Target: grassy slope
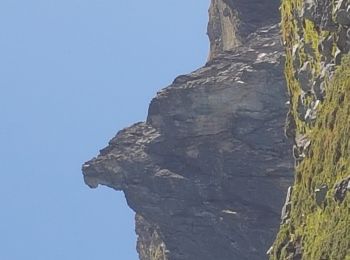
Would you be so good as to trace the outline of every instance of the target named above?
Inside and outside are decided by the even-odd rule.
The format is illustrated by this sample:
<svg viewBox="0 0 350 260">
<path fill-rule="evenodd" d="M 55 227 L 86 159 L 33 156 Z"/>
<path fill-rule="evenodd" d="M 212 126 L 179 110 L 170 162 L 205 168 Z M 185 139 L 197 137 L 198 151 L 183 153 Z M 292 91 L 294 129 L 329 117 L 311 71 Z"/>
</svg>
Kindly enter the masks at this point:
<svg viewBox="0 0 350 260">
<path fill-rule="evenodd" d="M 308 136 L 311 141 L 310 155 L 301 162 L 296 169 L 296 178 L 292 198 L 292 209 L 290 222 L 281 226 L 280 231 L 276 239 L 271 259 L 288 259 L 290 246 L 301 242 L 303 255 L 303 259 L 309 260 L 326 259 L 333 259 L 337 260 L 350 259 L 350 196 L 349 191 L 344 201 L 340 204 L 334 201 L 333 196 L 335 183 L 350 175 L 350 57 L 344 57 L 340 66 L 336 70 L 335 76 L 327 83 L 326 98 L 318 109 L 318 116 L 314 125 L 308 126 L 297 117 L 297 103 L 300 93 L 299 83 L 294 76 L 292 48 L 298 41 L 298 35 L 302 34 L 306 43 L 310 43 L 314 50 L 315 57 L 311 58 L 301 51 L 299 56 L 302 63 L 307 60 L 311 62 L 315 74 L 319 73 L 320 54 L 317 48 L 320 36 L 329 34 L 329 32 L 316 31 L 312 21 L 304 21 L 302 28 L 298 28 L 297 23 L 293 16 L 293 12 L 300 10 L 302 0 L 284 0 L 282 4 L 282 19 L 283 39 L 286 44 L 286 52 L 287 58 L 285 72 L 291 97 L 291 109 L 296 122 L 297 132 Z M 326 183 L 329 188 L 324 205 L 320 207 L 316 205 L 314 189 Z"/>
</svg>

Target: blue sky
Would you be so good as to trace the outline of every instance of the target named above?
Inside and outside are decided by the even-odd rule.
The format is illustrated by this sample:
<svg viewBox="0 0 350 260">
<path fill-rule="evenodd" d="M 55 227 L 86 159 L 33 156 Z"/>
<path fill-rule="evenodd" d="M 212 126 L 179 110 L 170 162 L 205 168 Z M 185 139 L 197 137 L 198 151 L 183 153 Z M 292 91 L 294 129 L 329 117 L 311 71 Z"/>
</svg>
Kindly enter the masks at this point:
<svg viewBox="0 0 350 260">
<path fill-rule="evenodd" d="M 92 190 L 84 185 L 80 169 L 83 162 L 96 155 L 116 133 L 120 129 L 145 118 L 150 100 L 160 88 L 167 86 L 177 75 L 187 73 L 205 63 L 208 50 L 207 38 L 205 34 L 209 1 L 185 0 L 167 1 L 65 0 L 0 0 L 0 158 L 2 186 L 0 192 L 0 260 L 109 260 L 136 260 L 133 211 L 127 208 L 123 194 L 106 188 Z"/>
</svg>

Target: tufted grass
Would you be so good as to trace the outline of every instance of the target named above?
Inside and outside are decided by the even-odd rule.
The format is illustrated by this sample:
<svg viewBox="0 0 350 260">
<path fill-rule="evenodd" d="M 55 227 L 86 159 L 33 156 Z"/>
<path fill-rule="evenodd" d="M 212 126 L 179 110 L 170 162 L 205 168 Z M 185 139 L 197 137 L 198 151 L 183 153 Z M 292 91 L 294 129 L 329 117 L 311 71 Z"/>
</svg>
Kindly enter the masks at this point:
<svg viewBox="0 0 350 260">
<path fill-rule="evenodd" d="M 286 62 L 285 73 L 291 100 L 291 110 L 296 122 L 296 131 L 301 134 L 306 134 L 311 141 L 310 155 L 301 162 L 296 169 L 296 175 L 292 198 L 292 208 L 290 222 L 281 226 L 274 244 L 274 249 L 270 257 L 272 259 L 287 259 L 290 253 L 288 247 L 301 240 L 303 259 L 350 260 L 350 191 L 341 204 L 335 202 L 333 196 L 335 183 L 350 175 L 350 56 L 344 57 L 341 65 L 337 67 L 335 74 L 331 81 L 327 83 L 326 98 L 319 108 L 316 122 L 311 126 L 305 124 L 297 115 L 297 102 L 300 95 L 300 86 L 298 81 L 295 77 L 293 47 L 299 41 L 298 37 L 304 38 L 305 42 L 311 45 L 314 50 L 315 56 L 311 57 L 300 51 L 300 63 L 311 61 L 312 68 L 315 74 L 319 73 L 321 56 L 317 48 L 320 37 L 325 35 L 329 32 L 318 32 L 311 21 L 304 21 L 302 31 L 298 26 L 294 15 L 301 9 L 302 0 L 284 0 L 281 7 L 282 15 L 282 34 L 286 49 Z M 325 183 L 329 188 L 324 204 L 320 208 L 315 201 L 314 190 Z"/>
</svg>

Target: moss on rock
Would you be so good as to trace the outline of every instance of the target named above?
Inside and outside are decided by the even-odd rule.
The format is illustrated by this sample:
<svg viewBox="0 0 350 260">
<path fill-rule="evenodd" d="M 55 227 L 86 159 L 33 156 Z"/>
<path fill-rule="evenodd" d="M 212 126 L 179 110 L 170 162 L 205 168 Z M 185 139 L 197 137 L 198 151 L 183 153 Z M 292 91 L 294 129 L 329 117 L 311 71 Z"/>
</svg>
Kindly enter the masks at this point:
<svg viewBox="0 0 350 260">
<path fill-rule="evenodd" d="M 296 133 L 307 137 L 311 143 L 306 156 L 301 162 L 296 165 L 295 182 L 293 189 L 291 213 L 289 221 L 281 226 L 270 255 L 270 259 L 332 259 L 337 260 L 350 259 L 350 190 L 342 202 L 336 201 L 334 196 L 336 184 L 350 175 L 350 56 L 344 52 L 340 66 L 336 66 L 331 76 L 322 78 L 325 89 L 324 98 L 315 109 L 317 114 L 316 119 L 310 122 L 300 115 L 300 99 L 303 99 L 303 105 L 307 107 L 311 103 L 318 100 L 313 89 L 309 93 L 302 90 L 298 74 L 298 70 L 302 64 L 308 61 L 310 65 L 308 69 L 315 80 L 322 72 L 328 59 L 331 66 L 336 57 L 332 60 L 320 51 L 320 41 L 325 38 L 336 39 L 340 29 L 332 31 L 326 30 L 316 22 L 303 17 L 303 0 L 284 0 L 282 4 L 282 29 L 283 39 L 286 49 L 286 62 L 285 73 L 289 90 L 291 102 L 290 113 L 294 116 Z M 327 187 L 325 197 L 320 205 L 316 204 L 316 193 L 321 187 Z M 332 49 L 336 45 L 334 40 Z"/>
</svg>

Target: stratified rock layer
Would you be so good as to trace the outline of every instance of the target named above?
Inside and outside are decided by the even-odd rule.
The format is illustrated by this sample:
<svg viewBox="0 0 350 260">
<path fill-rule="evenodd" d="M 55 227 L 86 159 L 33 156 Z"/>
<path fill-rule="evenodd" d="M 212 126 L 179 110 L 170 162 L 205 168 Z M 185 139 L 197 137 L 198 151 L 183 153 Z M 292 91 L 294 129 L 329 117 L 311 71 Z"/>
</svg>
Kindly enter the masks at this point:
<svg viewBox="0 0 350 260">
<path fill-rule="evenodd" d="M 231 27 L 226 27 L 218 33 L 220 39 L 227 39 L 221 33 L 238 28 L 239 35 L 244 35 L 244 47 L 238 41 L 229 48 L 216 51 L 206 65 L 190 74 L 177 77 L 171 85 L 159 92 L 150 105 L 147 121 L 136 124 L 119 132 L 100 153 L 97 157 L 83 164 L 84 180 L 88 186 L 95 188 L 100 184 L 124 191 L 128 204 L 136 213 L 136 231 L 139 237 L 137 247 L 141 260 L 214 260 L 244 260 L 265 259 L 267 250 L 272 242 L 280 222 L 280 214 L 286 192 L 292 181 L 292 161 L 289 145 L 283 134 L 283 126 L 287 111 L 283 63 L 278 26 L 264 22 L 256 16 L 257 22 L 255 27 L 245 31 L 240 27 L 245 24 L 245 20 Z M 230 9 L 225 13 L 238 13 L 237 17 L 242 17 L 249 5 L 238 0 L 236 10 L 230 6 L 235 3 L 213 0 L 211 9 L 218 4 Z M 259 1 L 248 1 L 253 11 Z"/>
</svg>

